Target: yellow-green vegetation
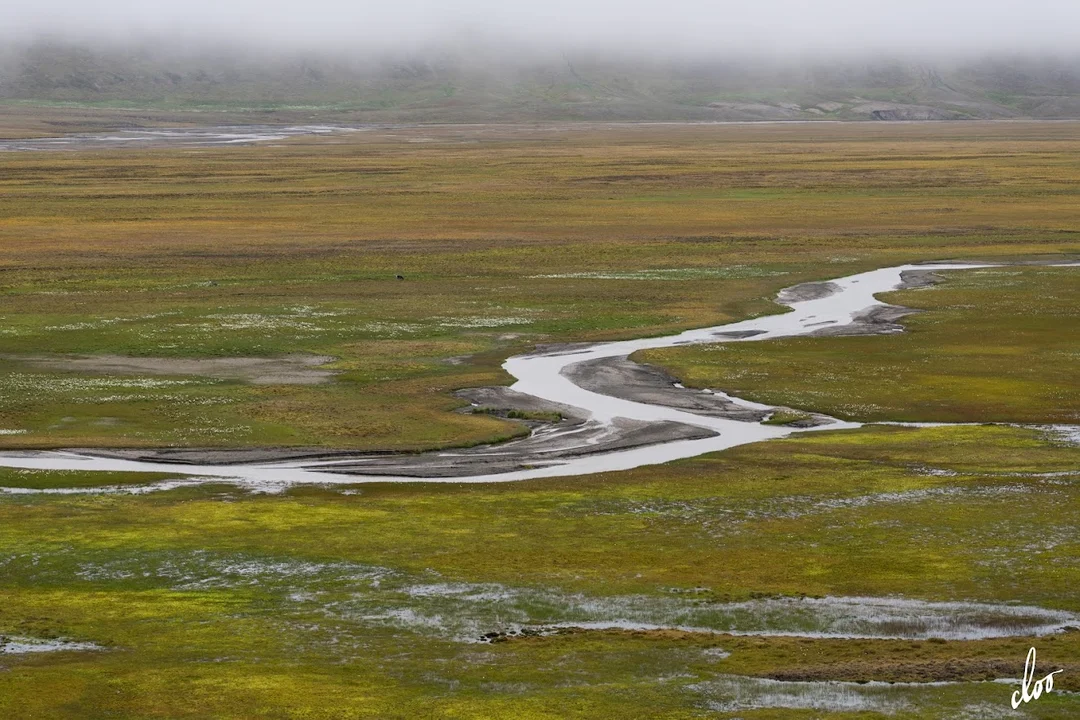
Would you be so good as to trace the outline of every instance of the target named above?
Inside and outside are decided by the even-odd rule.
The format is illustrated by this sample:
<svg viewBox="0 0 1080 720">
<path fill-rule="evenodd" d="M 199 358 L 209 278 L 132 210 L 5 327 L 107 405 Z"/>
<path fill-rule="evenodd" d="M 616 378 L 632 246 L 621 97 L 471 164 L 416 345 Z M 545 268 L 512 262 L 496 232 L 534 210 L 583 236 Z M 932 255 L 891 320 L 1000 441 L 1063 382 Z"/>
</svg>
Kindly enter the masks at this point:
<svg viewBox="0 0 1080 720">
<path fill-rule="evenodd" d="M 369 131 L 248 147 L 5 154 L 0 182 L 0 339 L 3 343 L 0 430 L 28 431 L 0 437 L 4 446 L 305 445 L 410 450 L 507 438 L 521 429 L 485 414 L 455 414 L 454 388 L 507 382 L 498 365 L 505 356 L 545 342 L 631 337 L 710 325 L 778 309 L 770 299 L 783 286 L 910 260 L 1058 255 L 1076 251 L 1075 210 L 1080 184 L 1080 124 L 727 127 L 723 126 L 427 127 Z M 260 386 L 187 377 L 138 382 L 34 369 L 20 357 L 72 353 L 181 357 L 265 356 L 301 351 L 336 357 L 337 381 L 321 386 Z"/>
<path fill-rule="evenodd" d="M 946 642 L 753 637 L 677 632 L 574 632 L 486 645 L 464 642 L 510 626 L 624 618 L 709 624 L 713 603 L 799 595 L 1001 601 L 1079 612 L 1076 525 L 1080 518 L 1076 478 L 1080 449 L 1048 441 L 1039 431 L 992 427 L 888 428 L 807 435 L 660 467 L 588 477 L 492 486 L 359 485 L 350 494 L 307 487 L 281 496 L 247 495 L 223 486 L 182 489 L 146 495 L 11 496 L 0 502 L 1 634 L 95 642 L 103 651 L 0 658 L 0 709 L 13 718 L 33 707 L 46 716 L 277 717 L 706 717 L 710 698 L 740 676 L 798 680 L 963 681 L 925 695 L 899 717 L 948 718 L 963 704 L 1007 702 L 1008 686 L 976 681 L 1019 675 L 1027 648 L 1035 642 L 1046 664 L 1067 668 L 1058 687 L 1079 690 L 1080 634 Z M 1030 717 L 1059 717 L 1075 710 L 1076 696 L 1050 696 Z M 801 717 L 745 710 L 730 717 Z"/>
<path fill-rule="evenodd" d="M 907 332 L 881 336 L 791 338 L 768 342 L 732 343 L 640 352 L 641 360 L 665 366 L 687 385 L 715 388 L 758 401 L 813 410 L 849 419 L 894 421 L 1080 423 L 1080 314 L 1080 268 L 1006 267 L 948 273 L 946 284 L 883 295 L 884 301 L 927 311 L 901 320 Z"/>
<path fill-rule="evenodd" d="M 630 472 L 497 485 L 371 484 L 250 495 L 224 483 L 140 494 L 131 487 L 168 479 L 165 475 L 0 470 L 0 637 L 94 643 L 96 650 L 0 654 L 0 717 L 97 718 L 830 718 L 946 718 L 990 716 L 1006 709 L 1013 686 L 985 681 L 1021 675 L 1026 648 L 1038 644 L 1041 669 L 1064 668 L 1057 689 L 1080 691 L 1080 632 L 1033 638 L 1034 626 L 1009 614 L 1017 604 L 1077 615 L 1080 449 L 1043 429 L 974 426 L 819 432 Z M 1066 256 L 1077 251 L 1075 210 L 1080 177 L 1080 125 L 1058 124 L 868 126 L 432 128 L 380 130 L 261 147 L 4 155 L 0 186 L 0 443 L 5 447 L 208 445 L 317 445 L 374 449 L 414 449 L 485 441 L 522 432 L 514 417 L 456 412 L 455 388 L 507 382 L 500 361 L 537 343 L 638 337 L 780 311 L 770 300 L 781 287 L 919 259 Z M 802 405 L 796 392 L 830 388 L 881 406 L 885 418 L 1062 421 L 1075 409 L 1075 275 L 1061 269 L 958 273 L 943 287 L 895 295 L 895 301 L 929 311 L 907 319 L 905 336 L 741 343 L 655 355 L 689 381 L 764 396 L 765 388 L 714 383 L 717 356 L 744 352 L 743 366 L 777 372 L 772 353 L 805 368 L 797 379 L 761 375 L 791 407 L 842 413 L 825 395 Z M 265 385 L 193 375 L 105 375 L 41 365 L 72 354 L 181 358 L 273 356 L 301 352 L 332 356 L 333 381 L 319 385 Z M 1021 627 L 1018 638 L 887 640 L 906 625 L 887 617 L 863 640 L 821 632 L 830 597 L 989 603 L 981 627 Z M 1024 708 L 1026 718 L 1076 716 L 1079 697 L 1055 692 Z M 574 631 L 554 626 L 616 622 L 652 629 Z M 942 403 L 931 417 L 914 388 L 922 381 Z M 479 638 L 522 626 L 545 628 L 541 635 Z M 838 357 L 846 361 L 843 381 L 817 372 Z M 933 384 L 906 367 L 918 362 L 935 374 Z"/>
</svg>

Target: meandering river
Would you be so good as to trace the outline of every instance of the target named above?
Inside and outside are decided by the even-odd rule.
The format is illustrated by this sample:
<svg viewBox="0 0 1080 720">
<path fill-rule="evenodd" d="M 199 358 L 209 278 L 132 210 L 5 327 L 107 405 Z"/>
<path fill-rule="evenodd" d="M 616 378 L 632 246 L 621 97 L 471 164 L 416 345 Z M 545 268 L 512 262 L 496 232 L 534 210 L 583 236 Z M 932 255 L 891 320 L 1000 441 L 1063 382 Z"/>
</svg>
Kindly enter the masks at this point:
<svg viewBox="0 0 1080 720">
<path fill-rule="evenodd" d="M 355 459 L 218 465 L 194 465 L 109 458 L 65 452 L 8 451 L 0 453 L 0 466 L 35 469 L 152 472 L 165 472 L 184 477 L 150 485 L 120 488 L 28 490 L 8 489 L 4 492 L 36 492 L 67 493 L 112 491 L 143 492 L 223 480 L 253 489 L 274 492 L 295 484 L 354 484 L 368 482 L 502 482 L 623 470 L 676 460 L 797 433 L 859 427 L 857 423 L 836 421 L 810 429 L 778 426 L 700 415 L 676 408 L 617 398 L 582 389 L 563 372 L 574 364 L 606 358 L 621 358 L 640 350 L 698 343 L 748 342 L 803 335 L 860 322 L 873 310 L 889 307 L 874 296 L 902 286 L 904 273 L 985 268 L 991 265 L 941 263 L 889 267 L 833 280 L 810 299 L 787 299 L 792 293 L 781 293 L 779 301 L 792 311 L 663 337 L 605 343 L 568 350 L 546 352 L 510 357 L 503 366 L 517 381 L 511 389 L 542 399 L 579 409 L 594 424 L 612 426 L 619 418 L 650 423 L 667 421 L 706 429 L 716 434 L 707 438 L 666 442 L 631 449 L 563 457 L 515 471 L 442 478 L 395 475 L 363 475 L 328 472 L 335 464 L 356 463 Z M 454 451 L 437 453 L 444 460 L 453 460 Z"/>
</svg>

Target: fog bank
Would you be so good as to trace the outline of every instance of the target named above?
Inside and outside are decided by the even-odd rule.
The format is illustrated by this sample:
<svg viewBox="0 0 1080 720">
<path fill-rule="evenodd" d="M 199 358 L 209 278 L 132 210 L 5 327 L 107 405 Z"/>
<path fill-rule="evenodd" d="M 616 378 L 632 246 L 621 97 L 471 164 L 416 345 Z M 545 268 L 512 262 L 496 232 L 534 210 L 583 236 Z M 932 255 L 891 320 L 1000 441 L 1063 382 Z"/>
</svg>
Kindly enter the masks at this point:
<svg viewBox="0 0 1080 720">
<path fill-rule="evenodd" d="M 346 54 L 360 57 L 388 54 L 398 56 L 483 46 L 503 54 L 535 55 L 587 51 L 614 57 L 636 55 L 696 59 L 753 55 L 837 57 L 863 55 L 962 57 L 980 54 L 1021 54 L 1075 53 L 1080 25 L 1080 3 L 1057 0 L 917 0 L 871 3 L 861 0 L 757 0 L 753 2 L 725 0 L 547 0 L 543 2 L 484 0 L 400 0 L 390 3 L 308 0 L 302 3 L 277 0 L 186 0 L 182 2 L 148 2 L 144 0 L 8 0 L 0 11 L 0 36 L 5 42 L 30 43 L 42 38 L 127 45 L 166 43 L 193 50 L 204 47 Z"/>
</svg>

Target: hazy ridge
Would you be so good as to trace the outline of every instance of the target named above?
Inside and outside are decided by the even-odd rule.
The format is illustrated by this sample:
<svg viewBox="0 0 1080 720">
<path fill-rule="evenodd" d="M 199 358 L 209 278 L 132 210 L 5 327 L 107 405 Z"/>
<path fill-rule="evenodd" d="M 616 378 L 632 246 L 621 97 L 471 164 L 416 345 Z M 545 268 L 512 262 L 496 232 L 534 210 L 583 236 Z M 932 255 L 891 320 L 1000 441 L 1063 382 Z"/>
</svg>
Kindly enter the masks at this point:
<svg viewBox="0 0 1080 720">
<path fill-rule="evenodd" d="M 379 121 L 430 122 L 580 120 L 645 121 L 920 120 L 1080 117 L 1080 60 L 1003 55 L 950 61 L 878 58 L 825 60 L 663 59 L 552 53 L 516 57 L 506 51 L 456 49 L 404 56 L 360 57 L 317 52 L 193 51 L 92 45 L 67 42 L 40 42 L 0 51 L 0 100 L 182 110 L 301 111 Z"/>
</svg>

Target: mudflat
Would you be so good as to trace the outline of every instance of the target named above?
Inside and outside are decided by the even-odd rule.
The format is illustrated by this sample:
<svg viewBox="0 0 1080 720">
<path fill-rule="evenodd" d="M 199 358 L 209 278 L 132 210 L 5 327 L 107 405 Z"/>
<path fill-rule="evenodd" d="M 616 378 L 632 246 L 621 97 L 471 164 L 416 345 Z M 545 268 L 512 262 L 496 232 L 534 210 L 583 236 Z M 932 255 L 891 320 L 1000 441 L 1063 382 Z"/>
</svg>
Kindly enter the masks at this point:
<svg viewBox="0 0 1080 720">
<path fill-rule="evenodd" d="M 247 357 L 221 358 L 163 358 L 110 355 L 52 355 L 22 356 L 10 354 L 0 354 L 0 359 L 39 369 L 86 374 L 122 375 L 177 376 L 189 375 L 222 380 L 236 380 L 259 385 L 309 385 L 327 382 L 333 378 L 334 372 L 319 368 L 333 361 L 332 357 L 297 353 L 274 358 Z"/>
</svg>

